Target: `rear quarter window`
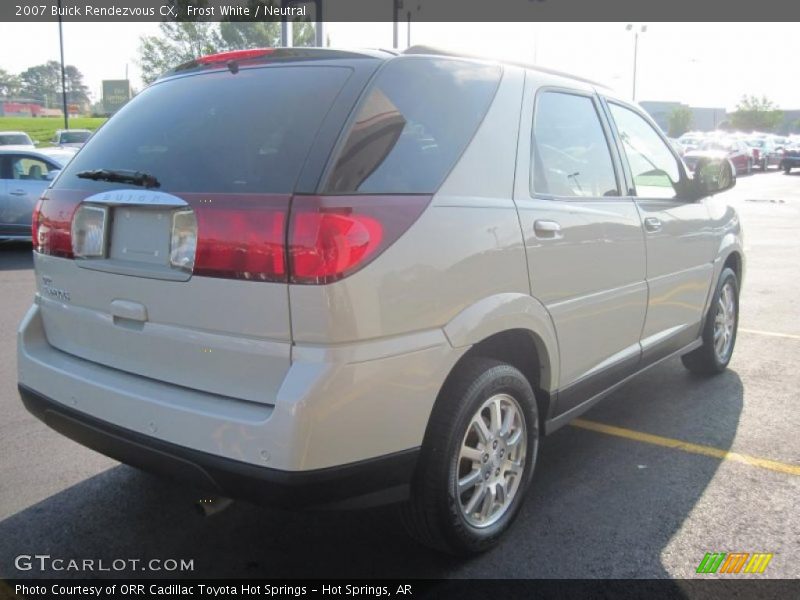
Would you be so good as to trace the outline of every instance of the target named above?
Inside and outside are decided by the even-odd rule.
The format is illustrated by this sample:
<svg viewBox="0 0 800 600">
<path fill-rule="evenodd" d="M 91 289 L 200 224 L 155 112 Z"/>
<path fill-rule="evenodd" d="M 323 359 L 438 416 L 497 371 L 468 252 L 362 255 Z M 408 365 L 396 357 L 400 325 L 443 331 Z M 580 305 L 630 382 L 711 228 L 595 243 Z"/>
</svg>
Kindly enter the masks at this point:
<svg viewBox="0 0 800 600">
<path fill-rule="evenodd" d="M 500 66 L 455 60 L 421 57 L 400 57 L 390 60 L 380 71 L 362 99 L 325 185 L 324 192 L 345 194 L 416 193 L 432 193 L 439 187 L 470 141 L 492 101 L 502 73 Z"/>
<path fill-rule="evenodd" d="M 165 191 L 219 193 L 291 193 L 320 124 L 352 71 L 348 67 L 325 66 L 273 66 L 240 70 L 236 75 L 226 70 L 168 79 L 143 91 L 102 127 L 68 165 L 56 185 L 63 188 L 97 191 L 121 185 L 77 178 L 76 174 L 84 170 L 103 169 L 139 170 L 155 176 Z"/>
</svg>

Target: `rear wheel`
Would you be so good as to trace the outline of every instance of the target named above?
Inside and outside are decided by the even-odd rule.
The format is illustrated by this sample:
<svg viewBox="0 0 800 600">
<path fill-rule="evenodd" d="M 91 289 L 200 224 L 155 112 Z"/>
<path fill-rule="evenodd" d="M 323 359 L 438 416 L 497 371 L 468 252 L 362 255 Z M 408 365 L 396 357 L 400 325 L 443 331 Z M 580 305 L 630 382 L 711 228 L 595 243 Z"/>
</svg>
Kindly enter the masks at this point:
<svg viewBox="0 0 800 600">
<path fill-rule="evenodd" d="M 736 338 L 738 326 L 739 293 L 737 276 L 731 268 L 725 268 L 721 274 L 703 330 L 703 345 L 682 357 L 682 361 L 686 368 L 697 374 L 704 375 L 715 375 L 725 370 L 731 360 Z"/>
<path fill-rule="evenodd" d="M 409 533 L 423 544 L 454 554 L 470 554 L 484 551 L 495 545 L 516 517 L 533 472 L 538 450 L 539 437 L 538 416 L 534 394 L 525 376 L 514 367 L 494 359 L 470 359 L 460 366 L 445 389 L 432 414 L 412 488 L 411 498 L 402 508 L 403 521 Z"/>
<path fill-rule="evenodd" d="M 749 175 L 752 173 L 753 163 L 752 159 L 748 159 L 746 167 L 746 174 Z"/>
<path fill-rule="evenodd" d="M 785 174 L 790 174 L 791 170 L 791 166 L 788 164 L 784 164 L 784 170 Z"/>
</svg>

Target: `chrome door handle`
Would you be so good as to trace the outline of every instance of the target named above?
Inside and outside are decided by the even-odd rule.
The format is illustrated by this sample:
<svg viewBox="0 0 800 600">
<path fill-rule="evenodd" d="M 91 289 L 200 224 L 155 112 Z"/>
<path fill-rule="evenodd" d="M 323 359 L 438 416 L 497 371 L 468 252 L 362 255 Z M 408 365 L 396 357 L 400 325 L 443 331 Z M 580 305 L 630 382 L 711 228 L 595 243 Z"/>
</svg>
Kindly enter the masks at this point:
<svg viewBox="0 0 800 600">
<path fill-rule="evenodd" d="M 23 189 L 17 189 L 15 190 L 9 191 L 10 195 L 17 196 L 22 196 L 27 195 L 27 192 Z"/>
<path fill-rule="evenodd" d="M 644 219 L 644 225 L 646 230 L 650 232 L 656 232 L 661 230 L 662 226 L 662 222 L 658 218 L 652 217 L 648 217 Z"/>
<path fill-rule="evenodd" d="M 534 223 L 534 231 L 538 237 L 549 238 L 556 238 L 561 236 L 561 225 L 555 221 L 549 220 L 536 220 Z"/>
</svg>

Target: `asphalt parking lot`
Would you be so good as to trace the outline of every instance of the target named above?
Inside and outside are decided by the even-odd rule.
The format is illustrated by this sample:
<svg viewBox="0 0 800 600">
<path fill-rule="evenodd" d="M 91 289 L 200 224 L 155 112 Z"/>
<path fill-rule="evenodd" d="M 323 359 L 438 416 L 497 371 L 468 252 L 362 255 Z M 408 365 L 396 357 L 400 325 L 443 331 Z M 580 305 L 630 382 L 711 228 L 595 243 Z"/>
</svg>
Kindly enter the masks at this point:
<svg viewBox="0 0 800 600">
<path fill-rule="evenodd" d="M 545 577 L 572 578 L 691 577 L 706 552 L 763 552 L 775 554 L 764 574 L 747 577 L 800 578 L 800 318 L 800 174 L 770 173 L 742 177 L 728 196 L 743 217 L 748 257 L 737 346 L 729 371 L 708 381 L 692 377 L 677 359 L 662 364 L 624 387 L 584 416 L 579 426 L 567 426 L 545 441 L 534 485 L 515 525 L 499 547 L 485 555 L 465 561 L 440 556 L 407 539 L 392 507 L 362 512 L 284 513 L 239 503 L 212 518 L 202 518 L 193 507 L 197 494 L 116 463 L 56 434 L 24 411 L 16 392 L 15 329 L 32 300 L 34 284 L 29 245 L 0 245 L 0 577 L 81 576 L 74 572 L 17 572 L 13 558 L 23 553 L 69 558 L 161 558 L 194 559 L 195 574 L 204 577 Z"/>
</svg>

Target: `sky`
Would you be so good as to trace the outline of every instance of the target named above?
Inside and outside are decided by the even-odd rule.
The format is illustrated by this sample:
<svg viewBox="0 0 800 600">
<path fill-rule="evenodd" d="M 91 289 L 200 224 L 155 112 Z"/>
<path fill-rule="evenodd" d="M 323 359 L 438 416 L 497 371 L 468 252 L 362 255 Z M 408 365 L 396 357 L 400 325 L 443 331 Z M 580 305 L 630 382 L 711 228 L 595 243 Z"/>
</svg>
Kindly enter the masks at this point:
<svg viewBox="0 0 800 600">
<path fill-rule="evenodd" d="M 639 35 L 636 100 L 680 101 L 691 105 L 733 109 L 743 94 L 765 95 L 785 109 L 800 109 L 800 85 L 781 55 L 800 38 L 800 23 L 634 23 L 636 31 L 646 24 L 647 31 Z M 411 23 L 411 44 L 425 44 L 489 57 L 533 63 L 599 81 L 631 97 L 635 35 L 622 23 Z M 64 23 L 65 61 L 81 69 L 95 101 L 101 98 L 101 80 L 124 78 L 127 68 L 133 87 L 141 88 L 141 73 L 136 59 L 140 36 L 158 32 L 157 23 Z M 57 23 L 0 23 L 0 67 L 15 73 L 59 56 Z M 378 47 L 391 48 L 393 37 L 393 23 L 325 23 L 325 34 L 332 46 L 348 48 Z M 400 50 L 408 44 L 406 23 L 399 25 Z"/>
</svg>

